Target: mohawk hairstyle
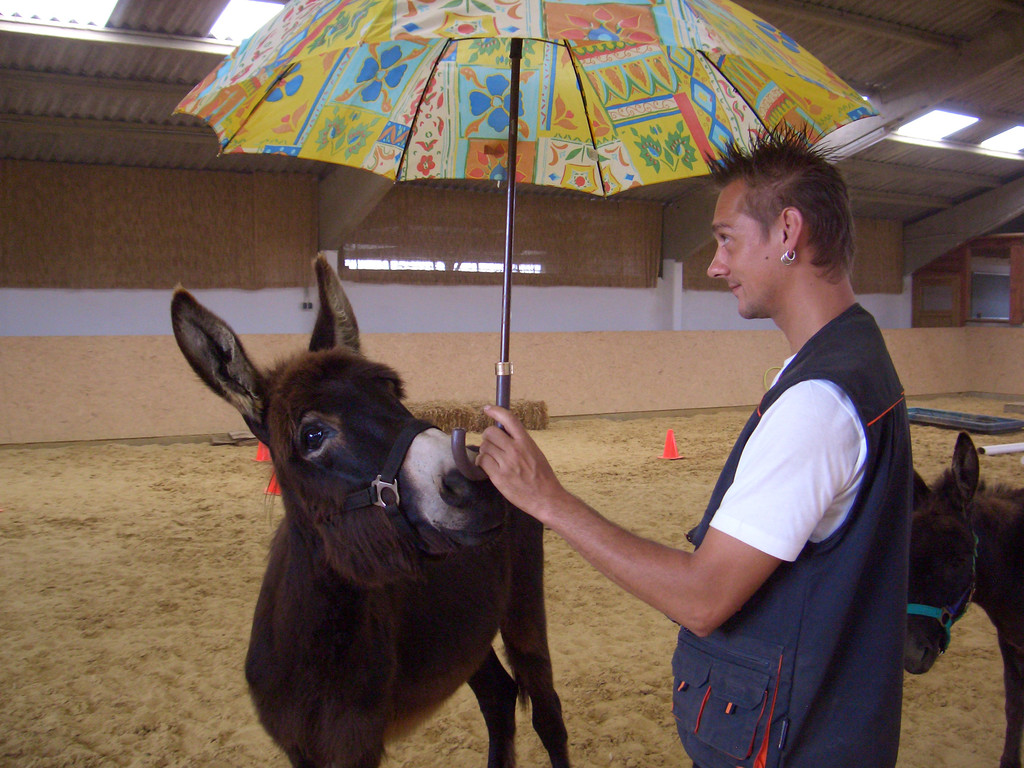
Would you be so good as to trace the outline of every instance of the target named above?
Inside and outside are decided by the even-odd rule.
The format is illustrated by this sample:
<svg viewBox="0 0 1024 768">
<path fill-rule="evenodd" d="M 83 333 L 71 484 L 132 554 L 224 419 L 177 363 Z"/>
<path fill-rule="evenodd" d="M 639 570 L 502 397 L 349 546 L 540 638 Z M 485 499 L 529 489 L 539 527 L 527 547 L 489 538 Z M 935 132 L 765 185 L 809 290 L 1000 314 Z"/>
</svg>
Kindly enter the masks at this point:
<svg viewBox="0 0 1024 768">
<path fill-rule="evenodd" d="M 745 211 L 760 224 L 765 237 L 783 210 L 792 206 L 800 211 L 809 230 L 809 243 L 817 250 L 812 264 L 824 268 L 828 274 L 837 276 L 851 273 L 854 255 L 853 220 L 845 181 L 824 151 L 814 148 L 807 135 L 791 127 L 782 127 L 756 135 L 748 147 L 741 147 L 733 142 L 722 157 L 709 162 L 711 179 L 720 190 L 734 181 L 742 181 L 748 188 L 744 201 Z"/>
</svg>

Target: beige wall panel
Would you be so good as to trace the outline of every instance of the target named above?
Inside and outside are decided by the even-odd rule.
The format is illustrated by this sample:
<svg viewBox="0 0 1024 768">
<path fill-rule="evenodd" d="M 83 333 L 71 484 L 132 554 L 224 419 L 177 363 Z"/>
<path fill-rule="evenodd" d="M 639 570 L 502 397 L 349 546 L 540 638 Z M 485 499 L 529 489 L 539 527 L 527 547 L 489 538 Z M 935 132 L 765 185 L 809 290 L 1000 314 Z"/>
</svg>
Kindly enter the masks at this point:
<svg viewBox="0 0 1024 768">
<path fill-rule="evenodd" d="M 4 397 L 0 419 L 0 440 L 7 442 L 38 442 L 190 434 L 240 429 L 241 417 L 231 418 L 235 411 L 210 395 L 185 362 L 172 337 L 124 336 L 116 337 L 0 337 L 0 393 Z"/>
<path fill-rule="evenodd" d="M 1015 395 L 1024 393 L 1024 329 L 1014 328 L 965 327 L 961 329 L 964 335 L 964 344 L 966 351 L 966 367 L 969 371 L 970 390 Z"/>
<path fill-rule="evenodd" d="M 780 364 L 788 352 L 783 335 L 776 331 L 663 332 L 607 332 L 526 334 L 520 343 L 512 346 L 517 373 L 513 381 L 513 397 L 518 390 L 524 398 L 545 400 L 552 415 L 668 410 L 754 403 L 763 392 L 762 381 L 767 368 Z"/>
<path fill-rule="evenodd" d="M 104 337 L 0 337 L 0 443 L 10 443 L 201 434 L 245 429 L 241 417 L 200 383 L 169 336 L 112 336 Z M 515 373 L 512 380 L 512 399 L 544 399 L 552 416 L 748 406 L 760 398 L 766 373 L 789 353 L 781 333 L 774 331 L 663 332 L 513 334 L 511 344 Z M 1024 392 L 1024 333 L 1006 328 L 940 328 L 885 331 L 886 340 L 908 395 L 982 391 L 1016 395 Z M 410 401 L 438 399 L 493 401 L 495 394 L 494 362 L 498 355 L 498 334 L 371 334 L 364 337 L 365 353 L 392 366 L 406 381 Z M 305 336 L 270 335 L 245 337 L 245 345 L 258 364 L 264 367 L 304 347 Z"/>
<path fill-rule="evenodd" d="M 125 336 L 117 337 L 0 337 L 0 444 L 204 434 L 244 429 L 241 417 L 199 383 L 170 336 Z M 789 349 L 778 331 L 515 333 L 511 341 L 513 399 L 545 400 L 552 416 L 749 405 L 760 398 L 767 369 L 782 363 Z M 1024 332 L 1003 328 L 940 328 L 887 330 L 884 334 L 908 395 L 982 391 L 1016 395 L 1024 392 Z M 404 377 L 409 400 L 493 401 L 494 368 L 498 347 L 497 334 L 371 334 L 363 337 L 366 355 L 390 364 Z M 307 338 L 296 335 L 258 335 L 244 338 L 245 346 L 259 365 L 269 365 L 303 347 Z"/>
<path fill-rule="evenodd" d="M 895 366 L 908 395 L 940 394 L 979 390 L 973 383 L 979 373 L 973 364 L 962 329 L 948 328 L 925 328 L 921 329 L 898 329 L 882 331 Z M 997 347 L 1006 341 L 996 333 L 977 340 L 977 344 Z M 1024 380 L 1019 388 L 1024 393 Z"/>
<path fill-rule="evenodd" d="M 759 398 L 765 369 L 781 362 L 787 353 L 781 332 L 717 332 L 610 332 L 513 334 L 509 343 L 514 371 L 512 382 L 512 399 L 545 400 L 551 415 L 565 415 L 675 409 L 753 403 Z M 497 335 L 469 333 L 465 334 L 381 334 L 364 336 L 365 353 L 386 362 L 402 374 L 410 401 L 437 399 L 492 401 L 495 394 L 494 364 L 498 356 Z M 715 352 L 720 345 L 728 352 Z"/>
</svg>

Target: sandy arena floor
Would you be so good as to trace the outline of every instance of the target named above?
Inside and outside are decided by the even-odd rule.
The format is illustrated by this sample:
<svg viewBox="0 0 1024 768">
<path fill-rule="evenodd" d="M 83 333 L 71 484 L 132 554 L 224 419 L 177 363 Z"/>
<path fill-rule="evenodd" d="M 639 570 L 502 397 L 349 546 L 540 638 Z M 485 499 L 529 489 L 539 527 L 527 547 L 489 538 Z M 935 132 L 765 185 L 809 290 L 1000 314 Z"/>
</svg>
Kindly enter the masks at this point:
<svg viewBox="0 0 1024 768">
<path fill-rule="evenodd" d="M 167 445 L 92 444 L 0 450 L 0 765 L 9 768 L 120 766 L 237 768 L 287 764 L 255 720 L 241 672 L 248 632 L 269 538 L 282 512 L 279 498 L 264 496 L 270 465 L 254 462 L 255 447 L 183 443 Z M 580 768 L 687 766 L 670 714 L 670 660 L 676 630 L 665 617 L 623 594 L 549 533 L 547 540 L 548 612 L 556 678 L 566 715 L 572 759 Z M 569 488 L 607 515 L 639 533 L 682 546 L 685 531 L 697 521 L 746 411 L 725 410 L 646 418 L 559 420 L 535 435 Z M 1001 666 L 993 628 L 976 606 L 956 628 L 951 649 L 925 677 L 907 677 L 900 768 L 989 768 L 998 764 L 1003 730 Z M 392 749 L 385 767 L 481 768 L 487 760 L 483 724 L 471 694 L 464 687 L 434 719 Z M 914 426 L 915 465 L 929 481 L 948 464 L 957 432 L 951 430 Z M 983 478 L 1024 485 L 1020 453 L 981 457 Z M 910 404 L 1003 416 L 1002 400 L 956 397 L 919 400 Z M 518 742 L 522 766 L 547 764 L 527 717 L 521 716 Z M 672 428 L 683 460 L 659 460 L 667 429 Z M 1020 432 L 1001 436 L 974 436 L 978 444 L 1019 441 Z"/>
</svg>

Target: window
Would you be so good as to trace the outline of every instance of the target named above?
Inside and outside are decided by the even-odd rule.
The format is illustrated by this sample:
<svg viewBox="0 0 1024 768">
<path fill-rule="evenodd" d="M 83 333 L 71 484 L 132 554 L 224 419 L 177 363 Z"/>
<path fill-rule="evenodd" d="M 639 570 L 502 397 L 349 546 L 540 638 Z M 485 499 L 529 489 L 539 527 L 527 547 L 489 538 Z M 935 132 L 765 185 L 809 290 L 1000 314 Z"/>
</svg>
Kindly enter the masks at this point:
<svg viewBox="0 0 1024 768">
<path fill-rule="evenodd" d="M 342 280 L 369 282 L 453 284 L 501 284 L 504 255 L 506 198 L 504 193 L 423 185 L 410 182 L 396 185 L 344 244 L 339 255 Z M 661 205 L 657 203 L 521 192 L 517 195 L 513 270 L 521 284 L 632 287 L 654 287 L 661 262 Z"/>
<path fill-rule="evenodd" d="M 975 320 L 983 320 L 1008 322 L 1010 318 L 1010 277 L 1008 273 L 1003 274 L 980 272 L 973 272 L 971 276 L 971 302 L 970 319 Z"/>
</svg>

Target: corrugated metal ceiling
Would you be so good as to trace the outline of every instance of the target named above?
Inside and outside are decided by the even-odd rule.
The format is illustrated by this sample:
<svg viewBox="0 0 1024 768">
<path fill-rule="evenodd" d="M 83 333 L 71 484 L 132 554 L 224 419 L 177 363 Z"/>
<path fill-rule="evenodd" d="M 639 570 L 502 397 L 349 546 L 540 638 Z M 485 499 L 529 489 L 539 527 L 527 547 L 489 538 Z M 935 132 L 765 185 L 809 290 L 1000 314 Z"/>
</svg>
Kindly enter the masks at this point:
<svg viewBox="0 0 1024 768">
<path fill-rule="evenodd" d="M 749 0 L 744 4 L 800 42 L 883 110 L 874 133 L 841 149 L 857 215 L 898 218 L 909 226 L 986 193 L 1010 211 L 1024 211 L 1024 203 L 998 196 L 1000 189 L 1024 178 L 1024 153 L 1016 158 L 990 156 L 956 145 L 921 147 L 891 139 L 891 130 L 901 122 L 936 105 L 974 113 L 983 119 L 955 138 L 969 144 L 1024 119 L 1024 0 L 979 0 L 969 3 L 936 3 L 931 0 Z M 294 171 L 327 176 L 334 167 L 319 163 L 272 156 L 218 156 L 212 131 L 192 117 L 172 115 L 176 103 L 231 50 L 206 36 L 228 0 L 119 0 L 105 30 L 71 29 L 48 23 L 29 24 L 0 16 L 0 158 L 197 169 Z M 648 190 L 637 196 L 668 201 L 693 187 L 683 184 Z"/>
</svg>

